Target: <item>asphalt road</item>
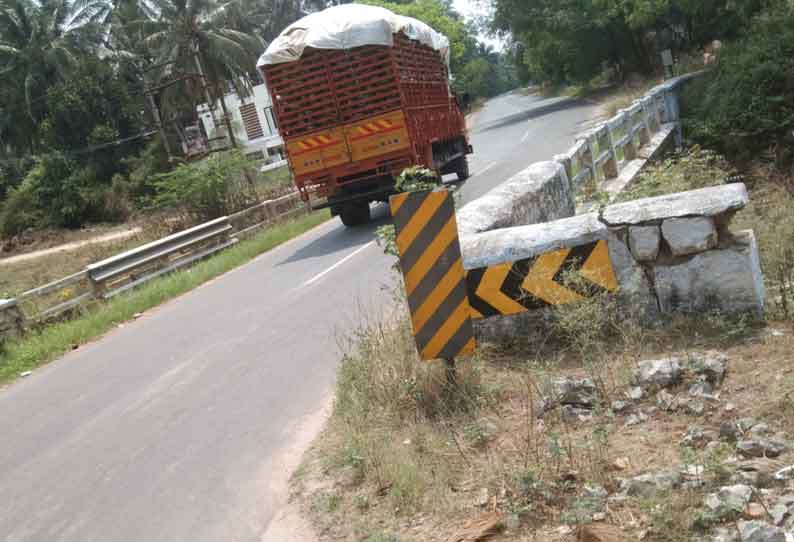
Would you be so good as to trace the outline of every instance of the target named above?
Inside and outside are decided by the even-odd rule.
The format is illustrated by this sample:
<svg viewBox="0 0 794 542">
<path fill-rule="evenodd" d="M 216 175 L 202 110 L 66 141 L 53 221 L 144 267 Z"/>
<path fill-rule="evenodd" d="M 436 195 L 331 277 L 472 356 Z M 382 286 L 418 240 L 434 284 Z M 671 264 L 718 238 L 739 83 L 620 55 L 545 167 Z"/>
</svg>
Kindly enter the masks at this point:
<svg viewBox="0 0 794 542">
<path fill-rule="evenodd" d="M 260 541 L 275 511 L 284 503 L 287 476 L 300 455 L 294 448 L 317 430 L 305 425 L 329 398 L 339 355 L 338 341 L 364 318 L 375 318 L 392 303 L 390 261 L 373 242 L 373 229 L 387 220 L 383 204 L 374 213 L 380 218 L 369 227 L 347 230 L 335 219 L 265 254 L 250 263 L 121 327 L 0 391 L 0 541 L 146 541 Z M 568 147 L 581 122 L 595 113 L 593 105 L 569 102 L 548 110 L 549 102 L 530 96 L 509 94 L 491 100 L 477 116 L 471 135 L 476 154 L 471 157 L 472 178 L 460 188 L 464 200 L 474 199 L 532 162 L 547 159 Z"/>
</svg>

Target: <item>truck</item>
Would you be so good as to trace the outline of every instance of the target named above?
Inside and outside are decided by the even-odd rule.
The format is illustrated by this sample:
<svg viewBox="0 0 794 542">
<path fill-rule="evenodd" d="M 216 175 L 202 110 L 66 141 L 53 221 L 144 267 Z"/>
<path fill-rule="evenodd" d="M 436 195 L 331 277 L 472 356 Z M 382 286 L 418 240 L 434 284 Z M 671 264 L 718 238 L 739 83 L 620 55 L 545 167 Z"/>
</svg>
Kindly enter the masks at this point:
<svg viewBox="0 0 794 542">
<path fill-rule="evenodd" d="M 257 64 L 272 97 L 273 109 L 296 187 L 305 203 L 312 209 L 329 208 L 348 228 L 370 222 L 370 202 L 386 201 L 395 191 L 396 178 L 405 168 L 417 165 L 432 169 L 441 175 L 455 173 L 461 182 L 469 177 L 468 156 L 472 152 L 461 107 L 449 84 L 449 44 L 448 39 L 421 22 L 375 6 L 344 4 L 308 15 L 285 29 L 269 46 Z"/>
</svg>

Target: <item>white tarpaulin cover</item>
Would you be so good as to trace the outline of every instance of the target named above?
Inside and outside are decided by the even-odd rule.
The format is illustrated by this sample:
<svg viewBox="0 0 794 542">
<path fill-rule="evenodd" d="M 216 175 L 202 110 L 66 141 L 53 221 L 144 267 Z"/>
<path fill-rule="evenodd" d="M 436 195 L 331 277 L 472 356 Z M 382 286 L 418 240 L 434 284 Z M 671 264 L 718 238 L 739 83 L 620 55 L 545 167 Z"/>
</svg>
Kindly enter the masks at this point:
<svg viewBox="0 0 794 542">
<path fill-rule="evenodd" d="M 321 49 L 347 49 L 367 45 L 393 45 L 393 34 L 399 32 L 440 52 L 448 64 L 449 42 L 445 36 L 435 31 L 425 23 L 412 18 L 398 15 L 384 8 L 358 4 L 346 4 L 328 8 L 304 17 L 287 27 L 268 47 L 258 61 L 257 66 L 282 63 L 298 60 L 306 47 Z"/>
</svg>

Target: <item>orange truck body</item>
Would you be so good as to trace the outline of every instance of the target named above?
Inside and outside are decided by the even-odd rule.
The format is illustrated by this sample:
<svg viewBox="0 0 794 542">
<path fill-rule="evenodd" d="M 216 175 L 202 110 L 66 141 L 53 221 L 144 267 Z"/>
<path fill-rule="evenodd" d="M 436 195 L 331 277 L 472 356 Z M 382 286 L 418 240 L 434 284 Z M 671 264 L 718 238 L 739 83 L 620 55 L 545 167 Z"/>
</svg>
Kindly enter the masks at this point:
<svg viewBox="0 0 794 542">
<path fill-rule="evenodd" d="M 445 173 L 458 173 L 459 177 L 468 175 L 465 156 L 472 152 L 466 132 L 464 115 L 450 90 L 448 69 L 440 53 L 399 33 L 394 35 L 394 46 L 369 45 L 347 50 L 324 50 L 307 48 L 298 61 L 262 66 L 262 72 L 273 101 L 276 118 L 296 185 L 303 199 L 314 208 L 331 207 L 333 214 L 343 213 L 347 206 L 386 200 L 394 191 L 395 178 L 408 166 L 420 165 Z"/>
</svg>

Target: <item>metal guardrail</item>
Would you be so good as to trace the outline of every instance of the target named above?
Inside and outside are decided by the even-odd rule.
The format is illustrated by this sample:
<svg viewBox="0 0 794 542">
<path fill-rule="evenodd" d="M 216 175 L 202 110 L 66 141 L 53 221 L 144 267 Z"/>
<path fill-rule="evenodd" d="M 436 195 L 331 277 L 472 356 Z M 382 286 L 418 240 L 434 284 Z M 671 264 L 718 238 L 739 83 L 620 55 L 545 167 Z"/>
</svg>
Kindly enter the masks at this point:
<svg viewBox="0 0 794 542">
<path fill-rule="evenodd" d="M 82 271 L 27 291 L 0 305 L 0 318 L 4 311 L 18 311 L 24 307 L 24 326 L 48 320 L 97 299 L 108 299 L 162 275 L 190 265 L 233 245 L 241 239 L 250 237 L 263 227 L 307 212 L 302 204 L 299 193 L 295 192 L 257 205 L 229 216 L 224 216 L 138 247 L 89 265 Z"/>
<path fill-rule="evenodd" d="M 224 216 L 112 257 L 90 265 L 86 269 L 96 297 L 109 298 L 163 274 L 189 264 L 234 244 L 237 240 L 229 237 L 232 229 L 228 217 Z"/>
</svg>

